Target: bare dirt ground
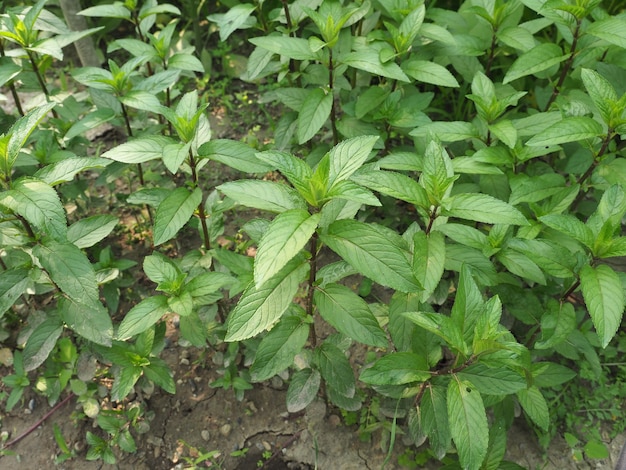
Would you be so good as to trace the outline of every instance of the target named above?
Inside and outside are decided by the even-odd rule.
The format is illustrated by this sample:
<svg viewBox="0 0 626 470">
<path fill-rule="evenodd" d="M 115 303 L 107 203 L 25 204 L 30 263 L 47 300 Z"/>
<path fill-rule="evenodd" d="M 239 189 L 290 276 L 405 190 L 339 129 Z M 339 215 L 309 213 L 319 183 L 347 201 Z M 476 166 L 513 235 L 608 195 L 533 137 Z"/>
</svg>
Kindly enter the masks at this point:
<svg viewBox="0 0 626 470">
<path fill-rule="evenodd" d="M 142 401 L 153 415 L 146 433 L 135 436 L 138 450 L 133 454 L 117 452 L 117 465 L 108 465 L 98 461 L 86 461 L 86 432 L 102 433 L 85 421 L 74 421 L 73 414 L 80 406 L 71 400 L 31 433 L 10 449 L 16 454 L 0 457 L 0 470 L 57 468 L 65 470 L 86 470 L 111 468 L 141 470 L 163 470 L 193 468 L 241 469 L 350 470 L 401 469 L 397 458 L 405 449 L 400 436 L 397 440 L 391 460 L 383 467 L 386 455 L 380 445 L 381 433 L 374 433 L 370 442 L 360 441 L 357 426 L 346 426 L 339 412 L 319 399 L 301 413 L 288 414 L 285 403 L 285 386 L 279 379 L 246 392 L 244 400 L 238 402 L 231 391 L 210 388 L 208 384 L 219 377 L 209 361 L 198 361 L 201 351 L 173 346 L 164 351 L 163 356 L 175 372 L 178 392 L 173 396 L 158 390 L 150 397 L 137 393 L 133 400 Z M 626 436 L 617 437 L 609 445 L 612 456 L 611 460 L 575 463 L 568 447 L 562 439 L 556 439 L 546 454 L 539 448 L 531 431 L 519 421 L 510 431 L 506 458 L 528 469 L 564 470 L 575 469 L 612 469 Z M 2 416 L 1 431 L 9 432 L 9 441 L 23 433 L 51 409 L 42 397 L 31 395 L 24 400 L 24 406 Z M 54 439 L 52 428 L 57 424 L 70 448 L 76 451 L 76 457 L 56 466 L 53 459 L 61 452 Z M 201 453 L 211 451 L 219 453 L 212 461 L 199 462 L 195 468 L 190 461 Z M 443 467 L 440 462 L 431 461 L 421 468 L 432 470 Z M 34 397 L 34 409 L 30 411 L 28 403 Z"/>
</svg>

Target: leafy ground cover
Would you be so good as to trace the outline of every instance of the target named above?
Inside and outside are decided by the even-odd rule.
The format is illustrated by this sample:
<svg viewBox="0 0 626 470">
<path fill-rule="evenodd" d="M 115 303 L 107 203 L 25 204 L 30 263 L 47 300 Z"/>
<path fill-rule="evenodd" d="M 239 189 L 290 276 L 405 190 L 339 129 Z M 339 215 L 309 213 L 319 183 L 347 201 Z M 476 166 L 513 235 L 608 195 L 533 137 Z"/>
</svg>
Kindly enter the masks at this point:
<svg viewBox="0 0 626 470">
<path fill-rule="evenodd" d="M 36 392 L 52 406 L 74 398 L 81 408 L 74 418 L 95 423 L 86 434 L 86 459 L 115 463 L 123 452 L 137 452 L 137 436 L 147 429 L 153 388 L 178 396 L 181 362 L 166 361 L 169 347 L 199 351 L 198 361 L 213 361 L 218 375 L 207 384 L 243 402 L 257 383 L 284 382 L 286 413 L 296 416 L 323 402 L 346 424 L 358 424 L 363 439 L 377 435 L 387 453 L 380 466 L 442 461 L 445 468 L 510 469 L 521 465 L 505 458 L 508 431 L 523 419 L 546 449 L 557 436 L 566 441 L 573 462 L 609 458 L 608 442 L 623 430 L 623 336 L 626 185 L 622 135 L 626 134 L 626 15 L 620 2 L 573 0 L 366 1 L 357 3 L 325 1 L 176 4 L 130 1 L 93 3 L 77 14 L 95 27 L 76 33 L 60 19 L 67 3 L 8 4 L 0 28 L 1 80 L 16 109 L 2 115 L 0 221 L 0 303 L 4 367 L 2 395 L 7 412 L 28 404 Z M 63 48 L 89 37 L 98 47 L 95 64 L 63 62 Z M 55 436 L 63 459 L 75 458 L 59 431 Z M 400 457 L 392 451 L 398 440 L 410 447 Z M 112 132 L 105 141 L 92 138 L 94 129 Z M 209 462 L 213 456 L 201 454 L 189 466 Z M 229 118 L 218 128 L 209 116 Z"/>
</svg>

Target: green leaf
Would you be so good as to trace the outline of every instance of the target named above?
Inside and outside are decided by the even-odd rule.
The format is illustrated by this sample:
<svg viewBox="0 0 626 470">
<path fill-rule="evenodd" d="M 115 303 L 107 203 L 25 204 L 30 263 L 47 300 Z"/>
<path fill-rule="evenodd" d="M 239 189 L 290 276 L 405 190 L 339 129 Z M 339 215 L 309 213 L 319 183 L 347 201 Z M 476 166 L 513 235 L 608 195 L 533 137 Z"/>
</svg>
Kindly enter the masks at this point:
<svg viewBox="0 0 626 470">
<path fill-rule="evenodd" d="M 319 368 L 321 374 L 327 384 L 341 394 L 349 398 L 354 397 L 356 390 L 356 383 L 353 369 L 345 355 L 338 347 L 327 341 L 314 350 L 314 358 Z"/>
<path fill-rule="evenodd" d="M 509 47 L 517 49 L 523 52 L 525 52 L 535 47 L 535 41 L 532 34 L 528 30 L 521 26 L 516 26 L 499 29 L 496 32 L 497 39 Z"/>
<path fill-rule="evenodd" d="M 111 233 L 119 221 L 117 218 L 111 215 L 97 215 L 85 218 L 79 220 L 70 226 L 67 232 L 67 239 L 72 243 L 79 248 L 85 248 L 90 247 L 99 242 Z"/>
<path fill-rule="evenodd" d="M 381 206 L 381 204 L 377 197 L 370 191 L 352 181 L 346 180 L 338 182 L 334 185 L 332 190 L 327 193 L 326 197 L 333 199 L 341 199 L 367 205 L 377 206 Z"/>
<path fill-rule="evenodd" d="M 303 103 L 298 116 L 298 124 L 297 135 L 299 144 L 303 144 L 310 140 L 322 127 L 325 123 L 330 115 L 333 101 L 333 97 L 332 93 L 327 93 L 323 88 L 315 88 L 309 92 Z"/>
<path fill-rule="evenodd" d="M 623 287 L 619 277 L 612 268 L 607 265 L 600 265 L 594 268 L 586 264 L 580 271 L 580 282 L 584 300 L 603 348 L 607 346 L 621 324 L 622 317 L 626 304 Z"/>
<path fill-rule="evenodd" d="M 284 211 L 276 217 L 269 226 L 259 243 L 258 250 L 255 258 L 254 271 L 255 284 L 258 289 L 264 282 L 273 276 L 303 249 L 315 231 L 321 216 L 319 213 L 311 215 L 307 211 L 299 209 Z"/>
<path fill-rule="evenodd" d="M 460 272 L 464 264 L 471 268 L 471 272 L 476 278 L 478 282 L 486 286 L 490 286 L 498 284 L 498 278 L 493 263 L 482 252 L 471 247 L 453 243 L 446 244 L 445 269 Z"/>
<path fill-rule="evenodd" d="M 379 138 L 378 136 L 359 136 L 341 142 L 330 150 L 329 157 L 330 163 L 328 181 L 328 185 L 329 189 L 338 182 L 348 179 L 354 172 L 358 170 L 367 159 L 372 151 L 375 144 Z"/>
<path fill-rule="evenodd" d="M 392 61 L 382 64 L 380 58 L 378 51 L 374 48 L 368 48 L 349 53 L 342 57 L 341 62 L 345 65 L 377 75 L 408 83 L 410 80 L 396 63 Z"/>
<path fill-rule="evenodd" d="M 521 390 L 516 393 L 518 400 L 523 409 L 533 422 L 544 431 L 547 431 L 550 425 L 550 414 L 547 403 L 540 390 L 535 385 L 527 389 Z"/>
<path fill-rule="evenodd" d="M 79 15 L 93 17 L 105 17 L 125 19 L 130 19 L 131 13 L 129 9 L 125 5 L 119 4 L 110 4 L 108 5 L 100 5 L 87 8 L 77 13 Z"/>
<path fill-rule="evenodd" d="M 152 357 L 149 365 L 143 368 L 143 370 L 145 377 L 153 382 L 167 392 L 171 394 L 176 394 L 176 386 L 170 369 L 166 363 L 162 360 L 160 358 Z"/>
<path fill-rule="evenodd" d="M 239 4 L 230 8 L 226 14 L 213 14 L 208 16 L 207 19 L 218 24 L 219 30 L 220 41 L 224 42 L 234 31 L 243 27 L 248 23 L 248 20 L 252 12 L 256 9 L 255 5 L 245 4 Z"/>
<path fill-rule="evenodd" d="M 446 398 L 446 392 L 444 388 L 437 386 L 427 387 L 419 406 L 420 427 L 423 434 L 427 435 L 429 439 L 429 443 L 438 459 L 442 459 L 446 454 L 449 451 L 451 436 Z"/>
<path fill-rule="evenodd" d="M 454 121 L 452 122 L 433 122 L 419 127 L 413 130 L 409 133 L 411 136 L 423 138 L 434 138 L 438 139 L 442 142 L 454 142 L 466 140 L 478 137 L 479 135 L 478 131 L 472 123 L 461 121 Z"/>
<path fill-rule="evenodd" d="M 192 192 L 182 187 L 178 187 L 167 196 L 159 205 L 155 214 L 153 234 L 154 240 L 154 245 L 157 246 L 173 238 L 183 226 L 187 223 L 202 200 L 202 191 L 198 187 Z"/>
<path fill-rule="evenodd" d="M 61 291 L 77 302 L 97 308 L 102 308 L 99 299 L 99 293 L 94 269 L 89 260 L 81 250 L 71 243 L 67 242 L 62 243 L 47 239 L 33 248 L 33 252 L 52 280 Z"/>
<path fill-rule="evenodd" d="M 454 303 L 451 312 L 451 317 L 455 324 L 457 324 L 461 330 L 465 339 L 469 341 L 473 338 L 476 324 L 479 318 L 483 313 L 485 304 L 480 291 L 472 275 L 472 271 L 469 264 L 462 265 Z"/>
<path fill-rule="evenodd" d="M 313 173 L 310 166 L 304 161 L 286 152 L 268 151 L 255 154 L 257 158 L 268 164 L 270 169 L 276 169 L 292 184 L 303 197 L 307 197 L 310 192 L 310 181 L 313 177 Z"/>
<path fill-rule="evenodd" d="M 542 285 L 546 285 L 546 279 L 544 274 L 540 268 L 526 255 L 515 250 L 510 249 L 507 247 L 497 253 L 496 258 L 500 262 L 512 273 Z"/>
<path fill-rule="evenodd" d="M 594 138 L 603 135 L 602 125 L 593 119 L 585 116 L 574 116 L 572 117 L 567 117 L 544 130 L 536 135 L 525 143 L 529 146 L 548 146 Z"/>
<path fill-rule="evenodd" d="M 590 69 L 583 68 L 581 71 L 581 77 L 586 89 L 600 113 L 606 125 L 610 123 L 613 103 L 617 102 L 618 98 L 617 94 L 615 90 L 608 80 L 603 77 L 598 73 Z"/>
<path fill-rule="evenodd" d="M 317 55 L 311 49 L 309 45 L 309 41 L 305 39 L 282 36 L 266 36 L 262 37 L 252 38 L 249 40 L 252 44 L 282 56 L 297 60 L 317 60 Z"/>
<path fill-rule="evenodd" d="M 142 374 L 142 368 L 135 366 L 121 367 L 115 377 L 114 383 L 111 389 L 111 399 L 117 401 L 121 401 L 129 395 Z"/>
<path fill-rule="evenodd" d="M 423 357 L 414 353 L 408 352 L 389 353 L 388 354 L 376 360 L 372 366 L 363 370 L 359 378 L 363 382 L 372 385 L 402 385 L 417 382 L 423 382 L 428 380 L 432 377 L 428 365 Z"/>
<path fill-rule="evenodd" d="M 376 347 L 386 348 L 388 344 L 386 335 L 364 300 L 347 287 L 337 284 L 329 284 L 323 287 L 316 288 L 314 295 L 314 300 L 321 316 L 338 331 L 358 342 Z"/>
<path fill-rule="evenodd" d="M 56 345 L 57 341 L 63 330 L 63 325 L 59 317 L 55 315 L 51 315 L 45 320 L 34 328 L 27 341 L 23 351 L 24 367 L 25 371 L 32 371 L 39 367 L 47 358 Z"/>
<path fill-rule="evenodd" d="M 259 160 L 255 155 L 255 149 L 244 143 L 239 141 L 224 139 L 217 139 L 205 143 L 200 146 L 198 150 L 199 156 L 220 162 L 237 170 L 247 173 L 265 173 L 272 170 L 272 167 Z"/>
<path fill-rule="evenodd" d="M 327 232 L 321 235 L 320 239 L 362 274 L 380 284 L 389 287 L 405 292 L 415 292 L 421 289 L 413 274 L 408 259 L 409 254 L 403 247 L 403 242 L 400 237 L 374 225 L 350 220 L 338 220 L 329 226 Z"/>
<path fill-rule="evenodd" d="M 183 276 L 182 272 L 176 263 L 161 253 L 155 251 L 152 255 L 147 256 L 144 258 L 143 269 L 144 273 L 149 279 L 158 284 L 167 282 L 172 283 L 179 279 Z"/>
<path fill-rule="evenodd" d="M 541 339 L 535 343 L 535 349 L 547 349 L 555 346 L 567 340 L 570 334 L 576 329 L 577 325 L 576 316 L 572 303 L 554 302 L 547 303 L 548 310 L 541 318 Z"/>
<path fill-rule="evenodd" d="M 185 291 L 179 293 L 168 298 L 168 305 L 171 311 L 177 314 L 181 317 L 185 317 L 190 316 L 193 312 L 194 303 L 191 294 Z M 166 292 L 166 289 L 159 289 Z"/>
<path fill-rule="evenodd" d="M 569 251 L 560 245 L 550 241 L 541 239 L 527 240 L 515 238 L 508 241 L 508 247 L 519 251 L 524 254 L 531 260 L 544 270 L 546 274 L 562 278 L 572 277 L 575 261 L 572 257 Z"/>
<path fill-rule="evenodd" d="M 422 60 L 412 59 L 402 64 L 403 71 L 409 76 L 421 82 L 447 87 L 459 87 L 459 83 L 451 73 L 444 67 L 436 63 Z"/>
<path fill-rule="evenodd" d="M 487 452 L 489 437 L 489 430 L 484 405 L 480 394 L 469 382 L 460 380 L 457 376 L 453 376 L 448 387 L 447 398 L 447 403 L 450 431 L 458 453 L 461 466 L 466 469 L 473 470 L 479 470 Z"/>
<path fill-rule="evenodd" d="M 540 217 L 539 220 L 546 225 L 573 238 L 592 250 L 594 244 L 595 238 L 590 228 L 585 225 L 584 223 L 574 216 L 569 214 L 551 214 Z"/>
<path fill-rule="evenodd" d="M 13 182 L 12 189 L 0 193 L 0 206 L 5 206 L 11 211 L 18 214 L 28 221 L 38 231 L 37 236 L 49 236 L 59 241 L 66 240 L 67 224 L 65 213 L 59 197 L 54 189 L 39 179 L 28 177 L 23 177 Z"/>
<path fill-rule="evenodd" d="M 286 399 L 288 412 L 295 413 L 304 409 L 314 400 L 317 395 L 321 382 L 321 376 L 319 371 L 308 368 L 305 368 L 294 373 L 288 388 Z"/>
<path fill-rule="evenodd" d="M 26 290 L 30 283 L 29 274 L 29 270 L 21 267 L 14 267 L 0 272 L 0 319 L 4 314 Z"/>
<path fill-rule="evenodd" d="M 112 162 L 109 160 L 97 157 L 70 157 L 50 165 L 46 165 L 33 175 L 51 186 L 54 186 L 64 182 L 72 181 L 77 174 L 85 170 L 98 168 L 97 169 L 104 168 Z"/>
<path fill-rule="evenodd" d="M 565 184 L 565 180 L 562 175 L 551 173 L 545 173 L 547 174 L 529 176 L 524 174 L 513 175 L 509 180 L 511 191 L 508 204 L 515 205 L 525 202 L 538 202 L 562 191 Z"/>
<path fill-rule="evenodd" d="M 489 125 L 488 127 L 491 133 L 499 140 L 511 149 L 515 148 L 518 138 L 517 130 L 513 125 L 511 121 L 507 119 L 504 119 Z"/>
<path fill-rule="evenodd" d="M 525 225 L 529 224 L 524 215 L 511 205 L 486 194 L 470 193 L 462 193 L 450 197 L 444 200 L 444 208 L 442 211 L 442 215 L 492 224 Z"/>
<path fill-rule="evenodd" d="M 142 163 L 163 157 L 163 152 L 166 147 L 174 143 L 172 139 L 168 137 L 157 135 L 144 136 L 117 146 L 101 155 L 101 157 L 124 163 Z"/>
<path fill-rule="evenodd" d="M 283 370 L 292 365 L 294 358 L 301 350 L 307 341 L 310 326 L 303 322 L 301 318 L 294 316 L 287 316 L 282 319 L 262 340 L 258 347 L 253 364 L 250 369 L 251 378 L 253 382 L 260 382 L 269 379 Z"/>
<path fill-rule="evenodd" d="M 292 188 L 284 184 L 269 181 L 251 180 L 240 180 L 219 185 L 217 189 L 238 203 L 246 206 L 271 212 L 281 213 L 293 209 L 299 209 L 306 210 L 307 206 L 306 201 Z"/>
<path fill-rule="evenodd" d="M 116 339 L 123 341 L 139 334 L 147 330 L 151 327 L 164 315 L 169 311 L 168 302 L 168 298 L 163 295 L 158 295 L 149 297 L 133 307 L 125 316 L 119 327 L 116 335 Z"/>
<path fill-rule="evenodd" d="M 5 176 L 8 177 L 19 154 L 31 134 L 36 128 L 40 121 L 49 113 L 56 103 L 47 103 L 47 104 L 34 108 L 15 122 L 8 132 L 9 138 L 6 148 L 0 150 L 0 159 L 1 168 Z"/>
<path fill-rule="evenodd" d="M 298 257 L 287 263 L 278 273 L 268 280 L 258 289 L 251 283 L 243 293 L 237 305 L 231 312 L 227 321 L 227 331 L 225 340 L 230 342 L 239 341 L 252 337 L 266 329 L 271 328 L 280 318 L 290 305 L 302 281 L 308 270 L 309 266 Z"/>
<path fill-rule="evenodd" d="M 62 319 L 67 325 L 70 328 L 87 340 L 106 347 L 111 346 L 113 334 L 113 327 L 111 319 L 106 309 L 99 303 L 88 303 L 67 297 L 61 297 L 57 304 L 58 311 Z"/>
<path fill-rule="evenodd" d="M 626 21 L 620 17 L 609 16 L 607 18 L 594 22 L 587 28 L 586 33 L 590 34 L 612 44 L 616 45 L 622 49 L 626 49 Z"/>
<path fill-rule="evenodd" d="M 386 100 L 390 93 L 390 90 L 379 86 L 371 86 L 357 97 L 355 105 L 355 116 L 357 119 L 361 119 L 368 113 L 374 110 L 382 104 Z"/>
<path fill-rule="evenodd" d="M 350 179 L 361 185 L 378 192 L 410 203 L 427 210 L 430 206 L 427 193 L 414 179 L 400 173 L 381 170 L 372 170 L 370 171 L 361 171 L 353 175 Z"/>
<path fill-rule="evenodd" d="M 421 300 L 425 303 L 437 287 L 440 281 L 444 271 L 445 255 L 445 242 L 443 234 L 439 232 L 432 232 L 428 235 L 421 231 L 414 234 L 413 267 L 413 271 L 417 280 L 420 282 L 425 291 L 421 294 Z"/>
<path fill-rule="evenodd" d="M 570 55 L 564 55 L 560 47 L 553 43 L 543 43 L 533 48 L 519 56 L 508 69 L 503 80 L 503 85 L 523 77 L 541 72 L 565 60 Z"/>
<path fill-rule="evenodd" d="M 533 363 L 533 368 L 532 372 L 534 385 L 541 388 L 550 387 L 555 387 L 564 383 L 568 382 L 576 377 L 577 373 L 562 365 L 549 362 L 540 362 L 536 363 Z"/>
<path fill-rule="evenodd" d="M 470 382 L 481 394 L 488 395 L 507 395 L 515 393 L 520 390 L 527 388 L 527 383 L 525 378 L 517 372 L 506 368 L 491 368 L 479 363 L 467 367 L 457 374 L 462 380 Z"/>
</svg>

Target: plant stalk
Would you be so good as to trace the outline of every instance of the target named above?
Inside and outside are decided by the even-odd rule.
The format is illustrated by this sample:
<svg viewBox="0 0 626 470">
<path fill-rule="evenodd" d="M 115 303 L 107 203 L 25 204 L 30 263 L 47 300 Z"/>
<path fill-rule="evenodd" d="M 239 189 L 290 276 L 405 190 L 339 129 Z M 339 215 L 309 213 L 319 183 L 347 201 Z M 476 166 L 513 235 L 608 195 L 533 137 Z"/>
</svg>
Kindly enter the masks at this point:
<svg viewBox="0 0 626 470">
<path fill-rule="evenodd" d="M 330 116 L 333 138 L 333 144 L 336 145 L 339 143 L 339 139 L 338 132 L 336 124 L 336 109 L 334 95 L 334 89 L 333 85 L 334 81 L 334 69 L 332 48 L 329 48 L 329 86 L 330 92 L 332 99 L 331 111 Z"/>
<path fill-rule="evenodd" d="M 24 113 L 18 93 L 13 80 L 11 80 L 7 83 L 9 88 L 15 104 L 18 111 L 21 116 L 24 116 Z M 4 57 L 5 55 L 3 44 L 3 42 L 0 38 L 0 57 Z"/>
<path fill-rule="evenodd" d="M 557 83 L 546 107 L 546 110 L 550 108 L 551 104 L 555 101 L 559 94 L 562 86 L 573 64 L 574 58 L 576 54 L 577 43 L 580 33 L 581 24 L 581 20 L 577 19 L 576 27 L 573 36 L 572 44 L 570 50 L 570 54 L 564 65 Z"/>
<path fill-rule="evenodd" d="M 4 448 L 10 447 L 16 444 L 34 431 L 47 419 L 53 414 L 67 403 L 75 396 L 71 392 L 68 396 L 58 403 L 41 418 L 21 434 L 12 440 L 5 444 Z"/>
<path fill-rule="evenodd" d="M 210 237 L 206 220 L 206 213 L 204 209 L 204 197 L 203 197 L 198 207 L 198 212 L 202 229 L 204 242 L 204 246 L 207 251 L 211 249 Z M 191 169 L 192 175 L 192 179 L 194 187 L 198 187 L 199 185 L 197 173 L 196 168 L 196 163 L 191 150 L 189 150 L 189 164 Z"/>
<path fill-rule="evenodd" d="M 133 134 L 127 109 L 124 104 L 120 102 L 121 107 L 126 127 L 128 137 L 130 138 L 133 137 Z M 139 181 L 142 188 L 145 184 L 143 170 L 141 163 L 138 163 L 137 166 Z M 150 218 L 152 218 L 150 211 Z"/>
<path fill-rule="evenodd" d="M 317 251 L 318 233 L 315 231 L 310 241 L 310 245 L 309 249 L 311 254 L 311 257 L 309 261 L 310 267 L 308 283 L 307 302 L 307 314 L 312 317 L 314 317 L 314 287 L 316 278 L 317 264 Z M 312 347 L 315 348 L 317 344 L 317 339 L 315 329 L 315 324 L 313 323 L 310 329 L 310 336 L 309 336 Z"/>
<path fill-rule="evenodd" d="M 36 62 L 36 57 L 32 51 L 26 50 L 28 56 L 32 67 L 35 74 L 42 90 L 46 98 L 46 102 L 51 102 L 49 92 L 41 74 L 40 70 Z M 54 118 L 58 118 L 59 117 L 57 113 L 53 108 L 51 111 Z"/>
</svg>

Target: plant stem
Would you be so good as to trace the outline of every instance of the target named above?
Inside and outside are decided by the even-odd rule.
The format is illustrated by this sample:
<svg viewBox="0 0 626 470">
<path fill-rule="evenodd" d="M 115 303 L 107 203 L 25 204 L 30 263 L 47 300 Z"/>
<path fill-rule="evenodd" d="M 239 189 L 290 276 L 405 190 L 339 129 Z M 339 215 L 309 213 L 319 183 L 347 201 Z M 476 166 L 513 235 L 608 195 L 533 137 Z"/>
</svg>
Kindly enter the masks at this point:
<svg viewBox="0 0 626 470">
<path fill-rule="evenodd" d="M 561 300 L 562 302 L 567 300 L 568 297 L 576 291 L 576 290 L 580 285 L 580 281 L 578 278 L 574 283 L 566 292 L 561 298 Z"/>
<path fill-rule="evenodd" d="M 50 96 L 47 87 L 37 64 L 35 55 L 32 51 L 26 50 L 28 56 L 32 67 L 35 74 L 42 90 L 46 98 L 46 102 L 50 102 Z M 58 118 L 59 116 L 53 108 L 52 113 L 54 118 Z"/>
<path fill-rule="evenodd" d="M 24 112 L 16 89 L 13 80 L 9 80 L 8 85 L 10 90 L 16 107 L 20 115 L 24 117 Z M 0 57 L 5 57 L 3 42 L 0 38 Z"/>
<path fill-rule="evenodd" d="M 281 0 L 281 1 L 285 15 L 287 26 L 290 36 L 295 37 L 295 31 L 293 31 L 293 25 L 289 9 L 288 1 L 286 0 Z"/>
<path fill-rule="evenodd" d="M 207 251 L 211 249 L 210 238 L 208 228 L 206 221 L 206 214 L 204 208 L 204 196 L 199 203 L 198 210 L 199 216 L 203 234 L 204 244 L 205 248 Z M 196 163 L 191 150 L 189 150 L 189 164 L 191 169 L 192 175 L 192 179 L 194 187 L 199 187 L 198 178 L 196 170 Z"/>
<path fill-rule="evenodd" d="M 488 78 L 489 77 L 495 56 L 496 47 L 497 43 L 497 39 L 496 34 L 497 30 L 494 28 L 493 30 L 491 46 L 490 45 L 490 50 L 485 70 L 485 74 Z"/>
<path fill-rule="evenodd" d="M 309 316 L 314 317 L 314 286 L 316 278 L 317 264 L 317 251 L 318 233 L 315 231 L 310 241 L 310 246 L 309 248 L 311 255 L 309 262 L 310 266 L 307 297 L 307 309 L 306 311 Z M 313 348 L 315 348 L 317 343 L 315 328 L 315 324 L 313 323 L 310 329 L 310 341 Z"/>
<path fill-rule="evenodd" d="M 333 82 L 334 84 L 334 69 L 332 48 L 329 48 L 329 85 L 332 101 L 330 117 L 333 136 L 333 141 L 334 145 L 338 145 L 339 141 L 338 133 L 336 123 L 336 108 L 335 104 Z"/>
<path fill-rule="evenodd" d="M 559 94 L 562 86 L 573 64 L 574 58 L 576 54 L 577 43 L 580 34 L 581 20 L 577 18 L 576 27 L 573 34 L 573 39 L 572 44 L 570 50 L 570 54 L 564 65 L 557 83 L 546 107 L 546 110 L 550 108 L 551 104 L 555 101 Z"/>
<path fill-rule="evenodd" d="M 436 213 L 437 211 L 437 207 L 433 206 L 430 213 L 428 225 L 425 231 L 426 235 L 428 235 L 432 229 L 433 224 L 437 217 Z"/>
<path fill-rule="evenodd" d="M 29 237 L 30 238 L 34 240 L 36 239 L 34 232 L 29 222 L 22 216 L 18 214 L 15 214 L 18 219 L 19 219 L 27 233 Z"/>
<path fill-rule="evenodd" d="M 598 152 L 595 156 L 591 165 L 582 176 L 578 179 L 577 184 L 581 186 L 592 174 L 596 167 L 598 163 L 600 158 L 605 154 L 609 144 L 612 139 L 614 135 L 614 131 L 611 129 L 609 129 L 601 147 Z M 575 211 L 586 194 L 581 190 L 572 204 L 572 211 Z"/>
<path fill-rule="evenodd" d="M 4 448 L 10 447 L 14 445 L 26 437 L 39 427 L 42 423 L 63 406 L 67 403 L 75 396 L 71 392 L 68 396 L 58 403 L 40 419 L 21 434 L 12 440 L 5 444 Z"/>
<path fill-rule="evenodd" d="M 128 137 L 130 138 L 133 137 L 133 134 L 127 109 L 124 104 L 120 102 L 121 107 L 126 127 Z M 139 181 L 141 186 L 144 186 L 145 184 L 142 166 L 140 162 L 137 165 Z M 152 218 L 150 211 L 150 218 Z"/>
</svg>

